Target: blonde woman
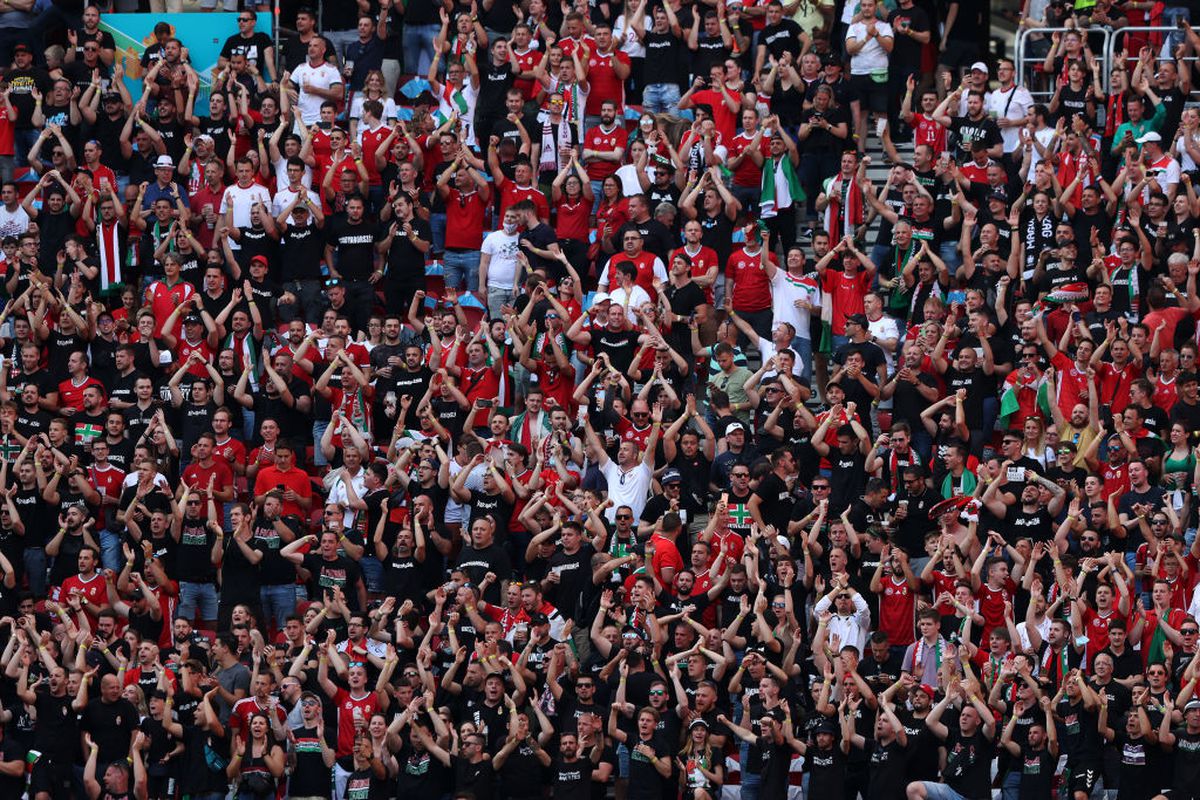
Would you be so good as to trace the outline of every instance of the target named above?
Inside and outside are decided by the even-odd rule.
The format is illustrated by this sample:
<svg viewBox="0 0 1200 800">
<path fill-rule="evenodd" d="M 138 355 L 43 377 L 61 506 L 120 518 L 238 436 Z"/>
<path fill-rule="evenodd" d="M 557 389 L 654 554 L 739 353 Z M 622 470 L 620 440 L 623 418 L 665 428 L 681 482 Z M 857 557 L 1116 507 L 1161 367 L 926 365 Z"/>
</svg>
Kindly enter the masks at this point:
<svg viewBox="0 0 1200 800">
<path fill-rule="evenodd" d="M 384 124 L 390 126 L 396 121 L 398 113 L 396 105 L 393 99 L 387 95 L 385 78 L 381 70 L 370 70 L 365 78 L 363 89 L 355 94 L 351 102 L 350 115 L 350 141 L 359 141 L 359 125 L 362 115 L 363 102 L 370 99 L 378 100 L 384 106 L 384 112 L 382 118 Z"/>
</svg>

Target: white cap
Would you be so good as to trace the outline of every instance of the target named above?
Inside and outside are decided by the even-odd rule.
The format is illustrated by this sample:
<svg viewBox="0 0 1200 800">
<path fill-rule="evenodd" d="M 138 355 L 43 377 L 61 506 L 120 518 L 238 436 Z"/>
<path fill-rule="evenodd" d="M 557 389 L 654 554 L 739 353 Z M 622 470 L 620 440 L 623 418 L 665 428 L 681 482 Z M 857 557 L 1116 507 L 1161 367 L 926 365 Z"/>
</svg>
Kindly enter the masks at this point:
<svg viewBox="0 0 1200 800">
<path fill-rule="evenodd" d="M 155 168 L 175 169 L 175 164 L 170 155 L 159 155 L 155 163 Z"/>
<path fill-rule="evenodd" d="M 610 296 L 607 292 L 598 292 L 593 297 L 591 306 L 595 306 L 601 303 L 612 300 Z"/>
<path fill-rule="evenodd" d="M 1149 131 L 1134 140 L 1139 144 L 1144 144 L 1148 142 L 1162 142 L 1162 138 L 1160 134 L 1154 131 Z"/>
<path fill-rule="evenodd" d="M 971 71 L 980 71 L 986 74 L 989 74 L 989 70 L 986 64 L 981 61 L 976 61 L 971 66 Z"/>
</svg>

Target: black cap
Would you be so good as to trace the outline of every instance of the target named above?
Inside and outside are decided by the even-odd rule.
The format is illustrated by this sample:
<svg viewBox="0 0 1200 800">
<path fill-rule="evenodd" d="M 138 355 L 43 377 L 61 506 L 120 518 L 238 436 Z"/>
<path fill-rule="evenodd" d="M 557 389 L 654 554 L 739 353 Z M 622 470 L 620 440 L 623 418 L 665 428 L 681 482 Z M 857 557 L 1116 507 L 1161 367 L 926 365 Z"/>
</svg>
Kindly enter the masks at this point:
<svg viewBox="0 0 1200 800">
<path fill-rule="evenodd" d="M 203 320 L 199 315 L 195 314 L 189 314 L 183 318 L 183 324 L 203 324 Z"/>
<path fill-rule="evenodd" d="M 822 58 L 821 62 L 823 67 L 834 66 L 843 66 L 841 59 L 835 53 L 827 53 Z"/>
<path fill-rule="evenodd" d="M 532 625 L 540 625 L 549 624 L 549 621 L 546 615 L 540 612 L 535 612 L 529 615 L 529 623 Z"/>
</svg>

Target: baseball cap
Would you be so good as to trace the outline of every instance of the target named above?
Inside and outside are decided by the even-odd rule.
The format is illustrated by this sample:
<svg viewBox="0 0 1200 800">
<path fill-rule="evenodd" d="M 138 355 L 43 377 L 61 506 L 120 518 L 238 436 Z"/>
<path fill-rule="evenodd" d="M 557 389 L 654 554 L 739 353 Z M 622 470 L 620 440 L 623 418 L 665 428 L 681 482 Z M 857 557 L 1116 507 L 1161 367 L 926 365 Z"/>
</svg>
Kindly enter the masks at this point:
<svg viewBox="0 0 1200 800">
<path fill-rule="evenodd" d="M 540 625 L 549 624 L 549 621 L 546 615 L 540 612 L 535 612 L 529 615 L 529 623 L 532 625 Z"/>
<path fill-rule="evenodd" d="M 660 483 L 664 485 L 671 483 L 677 483 L 681 482 L 681 473 L 676 469 L 667 469 L 664 473 L 661 479 Z"/>
<path fill-rule="evenodd" d="M 13 48 L 13 53 L 24 52 L 32 54 L 32 50 L 27 44 L 23 43 L 17 43 Z"/>
<path fill-rule="evenodd" d="M 1135 143 L 1142 144 L 1149 142 L 1161 142 L 1162 138 L 1160 134 L 1154 131 L 1148 131 L 1141 136 L 1135 139 Z"/>
<path fill-rule="evenodd" d="M 120 102 L 122 99 L 121 95 L 117 92 L 113 91 L 109 91 L 102 94 L 102 102 Z"/>
<path fill-rule="evenodd" d="M 745 426 L 737 422 L 735 422 L 728 425 L 725 430 L 725 435 L 735 432 L 746 432 Z"/>
<path fill-rule="evenodd" d="M 1001 187 L 996 187 L 991 190 L 988 195 L 988 200 L 998 200 L 1003 202 L 1007 202 L 1007 192 Z"/>
<path fill-rule="evenodd" d="M 175 164 L 171 156 L 165 154 L 158 156 L 155 162 L 155 169 L 163 168 L 170 169 L 175 169 Z"/>
<path fill-rule="evenodd" d="M 606 292 L 599 292 L 594 295 L 592 302 L 593 306 L 606 302 L 610 302 L 612 297 Z"/>
<path fill-rule="evenodd" d="M 688 728 L 690 730 L 699 727 L 709 728 L 709 725 L 707 721 L 701 717 L 697 717 L 690 722 Z"/>
<path fill-rule="evenodd" d="M 203 324 L 202 318 L 197 314 L 189 314 L 183 318 L 183 324 Z"/>
<path fill-rule="evenodd" d="M 828 53 L 822 58 L 821 62 L 823 67 L 835 66 L 842 67 L 842 62 L 836 54 Z"/>
<path fill-rule="evenodd" d="M 261 255 L 254 255 L 250 260 L 250 264 L 260 263 L 264 265 L 264 266 L 269 264 L 268 260 L 265 256 Z"/>
<path fill-rule="evenodd" d="M 928 684 L 921 684 L 918 688 L 926 694 L 927 694 L 930 699 L 934 699 L 936 692 L 935 688 Z"/>
<path fill-rule="evenodd" d="M 1194 699 L 1189 701 L 1186 705 L 1184 709 L 1185 712 L 1189 712 L 1195 710 L 1200 710 L 1200 700 Z"/>
<path fill-rule="evenodd" d="M 989 70 L 986 64 L 981 61 L 976 61 L 971 66 L 971 71 L 981 71 L 988 75 Z"/>
</svg>

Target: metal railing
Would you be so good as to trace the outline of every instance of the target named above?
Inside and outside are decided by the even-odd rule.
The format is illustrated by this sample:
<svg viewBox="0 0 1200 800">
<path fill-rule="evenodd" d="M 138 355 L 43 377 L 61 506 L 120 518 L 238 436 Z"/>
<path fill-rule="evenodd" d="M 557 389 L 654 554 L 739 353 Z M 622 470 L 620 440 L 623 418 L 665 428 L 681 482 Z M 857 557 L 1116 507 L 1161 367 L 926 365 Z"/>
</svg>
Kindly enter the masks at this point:
<svg viewBox="0 0 1200 800">
<path fill-rule="evenodd" d="M 1112 42 L 1114 38 L 1114 32 L 1105 28 L 1089 29 L 1058 27 L 1041 27 L 1031 28 L 1021 27 L 1018 31 L 1015 46 L 1015 62 L 1018 82 L 1027 88 L 1037 103 L 1048 103 L 1055 93 L 1055 83 L 1053 76 L 1037 77 L 1041 74 L 1033 68 L 1044 64 L 1044 56 L 1031 55 L 1029 51 L 1029 37 L 1034 34 L 1043 34 L 1049 39 L 1054 33 L 1064 33 L 1068 31 L 1075 31 L 1084 35 L 1085 39 L 1095 35 L 1101 36 L 1103 40 L 1099 53 L 1093 52 L 1101 64 L 1101 84 L 1106 95 L 1110 89 L 1109 80 L 1113 56 Z M 1048 88 L 1043 88 L 1043 84 L 1048 84 Z"/>
<path fill-rule="evenodd" d="M 1155 47 L 1154 60 L 1169 58 L 1174 61 L 1174 45 L 1168 44 L 1172 39 L 1172 35 L 1185 36 L 1184 32 L 1176 26 L 1129 26 L 1113 32 L 1106 45 L 1105 59 L 1111 69 L 1119 60 L 1121 50 L 1126 49 L 1124 43 L 1130 33 L 1145 33 L 1148 39 L 1152 39 L 1157 35 L 1161 35 L 1162 41 Z M 1138 61 L 1138 53 L 1134 51 L 1127 53 L 1125 66 L 1131 77 L 1133 69 Z M 1194 82 L 1187 99 L 1188 103 L 1200 103 L 1200 83 Z M 1184 62 L 1200 62 L 1200 56 L 1194 53 L 1183 58 Z M 1107 92 L 1111 87 L 1105 86 Z"/>
</svg>

